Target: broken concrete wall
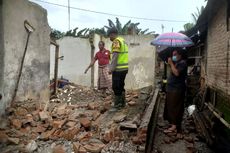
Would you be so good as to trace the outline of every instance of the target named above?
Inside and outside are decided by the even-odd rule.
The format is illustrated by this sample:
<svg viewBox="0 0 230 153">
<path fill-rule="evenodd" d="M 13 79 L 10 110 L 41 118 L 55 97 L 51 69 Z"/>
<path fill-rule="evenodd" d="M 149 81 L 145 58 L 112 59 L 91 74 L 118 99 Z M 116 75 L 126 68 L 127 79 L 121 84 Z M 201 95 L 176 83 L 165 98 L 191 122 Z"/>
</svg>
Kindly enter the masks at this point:
<svg viewBox="0 0 230 153">
<path fill-rule="evenodd" d="M 1 21 L 2 26 L 0 29 L 1 33 L 1 37 L 3 37 L 3 44 L 0 49 L 4 56 L 1 56 L 3 63 L 1 63 L 1 68 L 2 82 L 0 82 L 0 86 L 2 91 L 3 97 L 0 104 L 0 113 L 3 114 L 5 108 L 9 105 L 12 100 L 17 80 L 19 75 L 19 71 L 21 63 L 27 40 L 28 34 L 24 26 L 24 21 L 27 20 L 35 29 L 35 31 L 31 33 L 28 44 L 27 52 L 26 52 L 21 78 L 19 84 L 18 91 L 16 96 L 16 100 L 32 99 L 36 99 L 39 101 L 44 101 L 49 100 L 49 48 L 50 40 L 49 38 L 50 28 L 47 21 L 47 13 L 45 9 L 34 3 L 30 2 L 26 0 L 2 0 L 2 6 L 1 4 L 2 14 L 2 23 Z"/>
<path fill-rule="evenodd" d="M 155 47 L 151 46 L 150 43 L 153 38 L 153 36 L 149 35 L 150 36 L 141 35 L 143 36 L 135 35 L 130 35 L 126 36 L 123 36 L 127 43 L 129 48 L 129 71 L 125 81 L 126 85 L 124 86 L 128 89 L 137 89 L 145 87 L 152 85 L 154 85 L 155 67 Z M 111 42 L 108 37 L 107 39 L 104 39 L 107 48 L 111 50 Z"/>
<path fill-rule="evenodd" d="M 129 72 L 126 79 L 126 89 L 137 89 L 152 85 L 154 85 L 155 58 L 155 47 L 151 46 L 150 42 L 153 38 L 153 36 L 123 36 L 127 42 L 129 46 Z M 60 45 L 60 56 L 64 56 L 64 60 L 59 60 L 59 72 L 58 77 L 62 76 L 77 84 L 82 85 L 91 86 L 91 71 L 89 70 L 87 74 L 84 74 L 84 70 L 86 69 L 89 64 L 91 60 L 91 49 L 90 44 L 88 39 L 68 37 L 64 37 L 56 42 Z M 94 56 L 98 50 L 98 42 L 102 39 L 105 43 L 105 48 L 111 51 L 111 41 L 107 38 L 103 38 L 99 35 L 95 35 L 93 39 L 94 39 L 94 47 L 95 45 Z M 98 86 L 97 85 L 98 73 L 98 66 L 97 61 L 94 67 L 94 75 L 92 75 L 94 80 L 94 87 Z M 51 67 L 54 65 L 54 60 L 52 57 L 51 62 Z M 54 49 L 51 48 L 51 54 L 54 54 Z M 51 68 L 51 73 L 54 71 Z M 53 77 L 53 73 L 51 77 Z"/>
<path fill-rule="evenodd" d="M 137 89 L 152 85 L 154 85 L 155 71 L 155 47 L 151 46 L 150 43 L 153 38 L 153 36 L 138 36 L 130 37 L 132 36 L 128 36 L 124 39 L 126 39 L 129 45 L 129 72 L 126 80 L 127 88 L 130 89 Z"/>
<path fill-rule="evenodd" d="M 59 60 L 58 73 L 58 77 L 62 76 L 70 81 L 80 85 L 90 86 L 91 84 L 91 76 L 90 69 L 87 74 L 84 74 L 84 72 L 91 60 L 90 56 L 91 54 L 91 49 L 90 44 L 88 39 L 78 38 L 69 37 L 65 37 L 57 41 L 57 42 L 60 46 L 59 52 L 59 56 L 64 56 L 64 60 Z M 54 47 L 51 51 L 51 54 L 54 54 L 55 54 Z M 51 59 L 51 65 L 54 65 L 54 59 Z M 51 55 L 51 57 L 55 56 Z M 53 77 L 53 76 L 54 75 L 50 76 Z"/>
</svg>

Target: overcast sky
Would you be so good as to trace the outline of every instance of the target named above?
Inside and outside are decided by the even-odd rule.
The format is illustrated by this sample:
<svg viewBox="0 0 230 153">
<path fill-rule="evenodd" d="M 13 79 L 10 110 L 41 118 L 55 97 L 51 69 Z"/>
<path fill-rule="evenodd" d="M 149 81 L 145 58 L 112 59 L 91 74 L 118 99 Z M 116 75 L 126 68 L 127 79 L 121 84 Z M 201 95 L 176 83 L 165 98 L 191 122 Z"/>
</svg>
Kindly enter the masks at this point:
<svg viewBox="0 0 230 153">
<path fill-rule="evenodd" d="M 118 17 L 123 25 L 130 20 L 133 22 L 140 22 L 139 28 L 145 29 L 149 28 L 149 31 L 156 31 L 156 33 L 161 33 L 162 31 L 161 25 L 164 24 L 164 32 L 171 32 L 173 27 L 173 31 L 178 31 L 183 30 L 183 25 L 187 22 L 192 22 L 193 20 L 191 14 L 197 11 L 197 7 L 199 8 L 206 5 L 206 1 L 205 3 L 204 0 L 112 0 L 70 0 L 70 6 L 72 7 L 113 14 L 136 17 L 154 19 L 183 21 L 181 22 L 153 21 L 120 17 Z M 115 22 L 116 16 L 105 15 L 73 9 L 70 9 L 70 28 L 72 29 L 79 26 L 79 29 L 88 28 L 100 28 L 108 24 L 107 18 Z M 39 2 L 40 0 L 30 0 L 40 5 L 47 10 L 48 14 L 48 20 L 50 27 L 64 32 L 69 29 L 68 18 L 68 8 L 53 5 L 41 2 Z M 42 0 L 43 1 L 57 4 L 67 6 L 68 4 L 68 0 Z"/>
</svg>

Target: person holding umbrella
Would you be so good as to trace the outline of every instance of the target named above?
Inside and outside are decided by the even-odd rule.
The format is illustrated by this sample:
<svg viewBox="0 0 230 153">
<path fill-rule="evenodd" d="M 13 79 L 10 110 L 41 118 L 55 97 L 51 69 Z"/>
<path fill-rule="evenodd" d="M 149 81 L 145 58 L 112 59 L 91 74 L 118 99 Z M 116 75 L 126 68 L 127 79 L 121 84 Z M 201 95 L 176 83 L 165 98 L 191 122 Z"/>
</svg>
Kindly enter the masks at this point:
<svg viewBox="0 0 230 153">
<path fill-rule="evenodd" d="M 166 100 L 164 112 L 164 119 L 169 121 L 171 125 L 168 129 L 164 130 L 164 133 L 176 132 L 181 130 L 181 123 L 183 118 L 184 108 L 184 102 L 186 87 L 186 82 L 185 84 L 187 73 L 187 65 L 183 55 L 184 55 L 185 51 L 179 48 L 173 50 L 172 55 L 172 59 L 170 56 L 168 59 L 168 63 L 170 67 L 171 71 L 171 73 L 167 80 L 166 96 Z"/>
<path fill-rule="evenodd" d="M 158 54 L 165 62 L 166 58 L 169 65 L 171 70 L 171 74 L 168 78 L 167 80 L 166 95 L 166 100 L 164 112 L 164 119 L 169 121 L 171 125 L 168 129 L 164 130 L 164 133 L 176 132 L 181 129 L 181 124 L 183 116 L 184 108 L 184 102 L 186 86 L 185 79 L 186 81 L 187 71 L 187 64 L 183 56 L 185 52 L 186 51 L 181 48 L 193 46 L 194 44 L 192 40 L 184 34 L 171 32 L 172 33 L 164 33 L 155 38 L 151 43 L 151 45 L 164 47 L 168 47 L 163 49 L 159 50 Z M 172 57 L 167 58 L 164 57 L 168 57 L 168 53 L 171 53 L 171 49 L 173 49 L 172 53 Z"/>
</svg>

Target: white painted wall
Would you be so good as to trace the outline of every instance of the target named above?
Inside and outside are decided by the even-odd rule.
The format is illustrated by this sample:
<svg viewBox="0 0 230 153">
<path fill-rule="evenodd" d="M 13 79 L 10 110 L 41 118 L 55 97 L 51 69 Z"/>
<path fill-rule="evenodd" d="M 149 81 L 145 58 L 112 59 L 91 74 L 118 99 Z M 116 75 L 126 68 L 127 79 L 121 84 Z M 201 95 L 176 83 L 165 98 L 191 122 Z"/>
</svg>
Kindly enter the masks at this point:
<svg viewBox="0 0 230 153">
<path fill-rule="evenodd" d="M 155 47 L 151 46 L 150 43 L 154 36 L 136 36 L 138 35 L 133 36 L 129 36 L 124 36 L 125 39 L 129 47 L 129 71 L 126 80 L 126 89 L 137 89 L 152 85 L 154 85 L 155 65 Z M 60 46 L 60 56 L 64 55 L 64 61 L 59 60 L 59 77 L 62 76 L 77 84 L 88 86 L 91 86 L 91 75 L 89 70 L 87 74 L 84 74 L 84 71 L 89 64 L 91 60 L 91 49 L 90 44 L 88 39 L 77 38 L 69 37 L 65 37 L 57 42 Z M 98 66 L 97 61 L 93 69 L 95 69 L 94 74 L 94 87 L 98 86 L 97 85 L 98 73 Z M 101 39 L 100 35 L 94 35 L 94 43 L 95 49 L 94 56 L 98 50 L 98 43 Z M 112 42 L 107 38 L 102 38 L 105 43 L 105 48 L 111 51 L 111 46 Z M 51 57 L 53 58 L 54 51 L 54 47 L 51 51 Z M 54 64 L 54 59 L 51 59 L 51 68 Z M 51 78 L 53 78 L 53 73 L 52 75 L 53 70 L 51 70 Z"/>
<path fill-rule="evenodd" d="M 84 39 L 71 37 L 65 37 L 57 41 L 60 47 L 59 50 L 59 56 L 64 56 L 64 60 L 59 60 L 58 74 L 58 78 L 62 76 L 67 79 L 74 83 L 81 85 L 88 86 L 92 85 L 91 84 L 90 69 L 87 74 L 83 74 L 86 68 L 89 64 L 91 59 L 90 60 L 91 49 L 90 44 L 88 39 Z M 55 47 L 51 47 L 51 52 L 50 50 L 52 60 L 50 58 L 51 64 L 50 68 L 51 70 L 51 74 L 50 78 L 53 78 L 54 61 Z"/>
<path fill-rule="evenodd" d="M 125 83 L 126 83 L 125 88 L 128 89 L 137 89 L 152 85 L 154 85 L 155 67 L 155 47 L 151 46 L 150 43 L 153 38 L 153 36 L 147 36 L 141 35 L 143 36 L 133 35 L 129 35 L 127 36 L 122 36 L 126 41 L 128 45 L 129 49 L 129 70 Z M 112 42 L 107 38 L 102 40 L 105 41 L 106 47 L 107 49 L 108 47 L 111 51 L 111 46 Z"/>
</svg>

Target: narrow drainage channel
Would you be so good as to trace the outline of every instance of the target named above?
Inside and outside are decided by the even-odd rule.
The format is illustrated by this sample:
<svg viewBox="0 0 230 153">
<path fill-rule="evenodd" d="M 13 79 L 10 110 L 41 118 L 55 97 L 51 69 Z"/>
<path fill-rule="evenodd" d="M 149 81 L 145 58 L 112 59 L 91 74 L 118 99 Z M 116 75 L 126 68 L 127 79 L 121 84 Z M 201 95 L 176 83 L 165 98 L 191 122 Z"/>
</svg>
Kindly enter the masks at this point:
<svg viewBox="0 0 230 153">
<path fill-rule="evenodd" d="M 148 126 L 146 142 L 145 149 L 145 153 L 151 153 L 153 149 L 154 137 L 156 125 L 158 116 L 160 100 L 161 100 L 159 93 L 159 91 L 160 90 L 156 89 L 152 101 L 150 105 L 151 108 L 149 108 L 153 110 L 152 111 L 150 110 L 148 111 L 152 112 L 150 118 Z"/>
</svg>

